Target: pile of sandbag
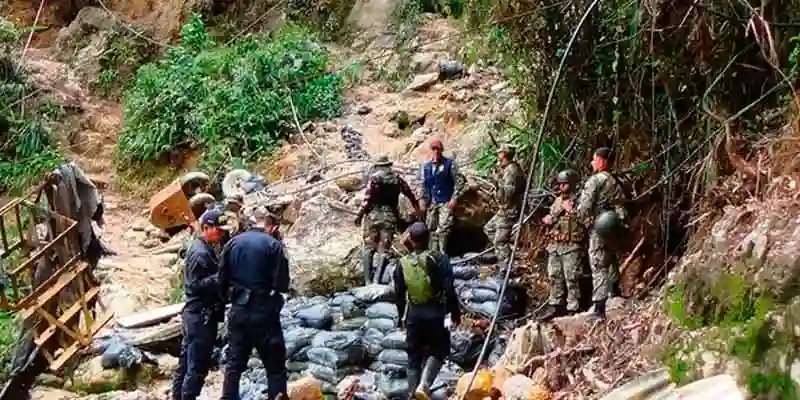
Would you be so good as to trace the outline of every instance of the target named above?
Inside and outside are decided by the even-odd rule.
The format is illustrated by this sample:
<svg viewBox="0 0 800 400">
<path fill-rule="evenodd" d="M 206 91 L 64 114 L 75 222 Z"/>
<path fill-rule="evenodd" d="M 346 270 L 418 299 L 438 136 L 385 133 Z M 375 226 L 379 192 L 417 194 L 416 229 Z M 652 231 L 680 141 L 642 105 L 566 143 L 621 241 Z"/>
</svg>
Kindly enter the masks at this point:
<svg viewBox="0 0 800 400">
<path fill-rule="evenodd" d="M 525 291 L 512 285 L 507 286 L 503 299 L 499 299 L 503 283 L 502 271 L 498 272 L 498 276 L 481 277 L 479 265 L 471 263 L 453 264 L 454 285 L 464 313 L 486 318 L 492 318 L 499 303 L 500 307 L 499 317 L 510 317 L 524 311 L 525 305 Z"/>
<path fill-rule="evenodd" d="M 291 382 L 310 375 L 321 383 L 322 391 L 325 395 L 335 395 L 344 386 L 355 385 L 360 398 L 382 397 L 390 399 L 404 397 L 412 388 L 408 388 L 406 375 L 409 364 L 404 331 L 399 328 L 399 314 L 394 302 L 395 296 L 392 286 L 375 284 L 354 288 L 328 298 L 320 296 L 310 298 L 302 297 L 289 300 L 280 312 L 287 352 L 287 366 Z M 445 364 L 434 385 L 433 397 L 444 399 L 453 393 L 462 369 L 471 370 L 477 361 L 485 336 L 479 329 L 459 328 L 452 333 L 450 361 Z M 243 400 L 265 389 L 266 377 L 263 368 L 259 366 L 247 372 L 242 381 Z M 488 360 L 493 364 L 496 352 L 505 344 L 497 339 Z"/>
</svg>

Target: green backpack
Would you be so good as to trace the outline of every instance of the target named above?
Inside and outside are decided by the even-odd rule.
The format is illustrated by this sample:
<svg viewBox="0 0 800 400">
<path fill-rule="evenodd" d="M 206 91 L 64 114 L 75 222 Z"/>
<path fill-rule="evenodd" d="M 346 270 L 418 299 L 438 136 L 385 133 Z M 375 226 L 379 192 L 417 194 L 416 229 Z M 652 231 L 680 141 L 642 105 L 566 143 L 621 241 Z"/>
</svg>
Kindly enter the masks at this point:
<svg viewBox="0 0 800 400">
<path fill-rule="evenodd" d="M 419 253 L 413 253 L 405 256 L 400 259 L 400 263 L 407 290 L 407 295 L 411 304 L 417 305 L 426 303 L 434 298 L 433 289 L 428 271 L 430 253 L 427 251 Z"/>
</svg>

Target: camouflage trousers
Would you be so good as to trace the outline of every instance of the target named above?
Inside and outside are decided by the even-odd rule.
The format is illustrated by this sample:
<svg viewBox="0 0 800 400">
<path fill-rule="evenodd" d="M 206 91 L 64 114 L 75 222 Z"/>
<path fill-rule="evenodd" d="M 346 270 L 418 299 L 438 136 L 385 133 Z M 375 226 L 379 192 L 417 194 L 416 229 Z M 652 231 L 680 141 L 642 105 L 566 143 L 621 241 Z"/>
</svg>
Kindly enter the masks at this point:
<svg viewBox="0 0 800 400">
<path fill-rule="evenodd" d="M 453 215 L 452 211 L 448 206 L 446 202 L 439 204 L 433 204 L 428 207 L 426 218 L 426 224 L 430 232 L 429 249 L 436 249 L 446 254 L 447 241 L 453 224 Z"/>
<path fill-rule="evenodd" d="M 579 307 L 580 292 L 579 281 L 580 277 L 582 250 L 578 245 L 572 244 L 565 245 L 552 245 L 548 247 L 549 254 L 547 268 L 549 278 L 550 290 L 548 304 L 555 306 L 564 305 L 565 299 L 567 311 L 577 311 Z"/>
<path fill-rule="evenodd" d="M 596 232 L 592 231 L 589 236 L 589 249 L 588 253 L 593 285 L 592 300 L 596 302 L 606 300 L 611 292 L 614 286 L 620 280 L 618 267 L 616 250 L 614 246 L 599 236 Z"/>
<path fill-rule="evenodd" d="M 364 250 L 375 252 L 376 250 L 382 253 L 386 253 L 391 249 L 397 224 L 397 217 L 390 211 L 379 209 L 368 213 L 362 224 L 362 228 L 364 243 Z"/>
<path fill-rule="evenodd" d="M 510 261 L 511 255 L 512 228 L 517 221 L 519 216 L 519 212 L 515 210 L 501 210 L 496 213 L 487 223 L 484 227 L 484 231 L 487 236 L 493 245 L 498 259 L 501 263 L 506 264 Z"/>
</svg>

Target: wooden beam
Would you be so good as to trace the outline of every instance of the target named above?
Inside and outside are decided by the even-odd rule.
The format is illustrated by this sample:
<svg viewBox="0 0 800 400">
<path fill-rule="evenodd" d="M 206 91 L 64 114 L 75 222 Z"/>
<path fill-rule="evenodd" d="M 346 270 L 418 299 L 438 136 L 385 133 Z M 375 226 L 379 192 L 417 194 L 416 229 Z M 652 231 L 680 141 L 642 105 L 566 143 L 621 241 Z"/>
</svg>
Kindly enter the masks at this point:
<svg viewBox="0 0 800 400">
<path fill-rule="evenodd" d="M 82 309 L 82 302 L 75 302 L 58 320 L 62 323 L 65 324 L 71 319 L 75 317 Z M 35 340 L 36 345 L 40 346 L 47 342 L 58 330 L 57 325 L 51 325 L 38 337 Z M 83 297 L 86 301 L 90 301 L 100 293 L 100 286 L 93 288 Z"/>
<path fill-rule="evenodd" d="M 26 320 L 35 313 L 35 308 L 29 305 L 35 300 L 35 304 L 43 306 L 54 297 L 79 275 L 90 267 L 88 263 L 82 262 L 78 263 L 78 256 L 73 257 L 65 266 L 58 270 L 48 279 L 17 304 L 25 308 L 22 314 L 24 320 Z M 77 262 L 78 264 L 77 268 L 72 268 Z M 69 274 L 63 275 L 67 270 L 69 270 Z"/>
<path fill-rule="evenodd" d="M 150 326 L 170 319 L 175 316 L 181 313 L 185 303 L 181 302 L 181 303 L 150 310 L 122 318 L 116 320 L 117 324 L 123 328 L 132 329 Z"/>
<path fill-rule="evenodd" d="M 79 342 L 75 342 L 61 353 L 55 361 L 50 364 L 51 371 L 58 373 L 64 366 L 68 362 L 84 347 Z M 93 337 L 113 318 L 113 313 L 107 313 L 100 319 L 96 319 L 92 325 L 88 330 L 89 335 Z"/>
<path fill-rule="evenodd" d="M 11 275 L 17 275 L 21 271 L 27 269 L 45 253 L 52 249 L 56 244 L 64 239 L 78 223 L 74 222 L 64 231 L 60 233 L 54 240 L 42 247 L 28 258 L 25 262 L 10 272 Z"/>
</svg>

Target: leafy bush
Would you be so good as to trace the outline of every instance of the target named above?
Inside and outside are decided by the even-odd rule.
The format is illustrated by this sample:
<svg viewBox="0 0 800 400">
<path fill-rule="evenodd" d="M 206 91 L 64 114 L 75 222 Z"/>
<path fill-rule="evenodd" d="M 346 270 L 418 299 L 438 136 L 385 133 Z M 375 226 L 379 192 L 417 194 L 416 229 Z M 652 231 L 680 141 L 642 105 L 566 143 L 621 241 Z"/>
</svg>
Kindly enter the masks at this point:
<svg viewBox="0 0 800 400">
<path fill-rule="evenodd" d="M 318 118 L 329 118 L 339 115 L 342 109 L 342 77 L 337 74 L 326 74 L 328 55 L 307 30 L 294 26 L 285 27 L 272 39 L 260 37 L 243 39 L 230 46 L 217 46 L 213 38 L 206 32 L 203 22 L 195 14 L 182 29 L 179 47 L 169 50 L 162 60 L 140 67 L 133 85 L 124 98 L 125 128 L 118 141 L 118 159 L 122 169 L 146 162 L 162 162 L 189 149 L 200 148 L 205 151 L 205 161 L 212 165 L 230 157 L 256 158 L 267 154 L 284 138 L 296 130 L 289 98 L 294 103 L 299 123 Z"/>
<path fill-rule="evenodd" d="M 41 176 L 54 168 L 62 159 L 57 150 L 56 143 L 45 123 L 54 116 L 52 112 L 38 113 L 46 108 L 46 104 L 36 104 L 36 97 L 30 97 L 31 89 L 9 56 L 0 57 L 0 193 L 18 192 L 37 181 Z M 8 54 L 17 42 L 19 35 L 12 23 L 0 18 L 0 49 Z M 24 113 L 23 104 L 29 109 Z"/>
</svg>

